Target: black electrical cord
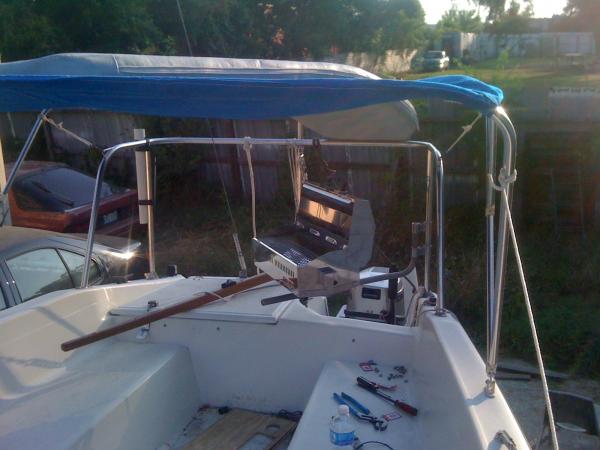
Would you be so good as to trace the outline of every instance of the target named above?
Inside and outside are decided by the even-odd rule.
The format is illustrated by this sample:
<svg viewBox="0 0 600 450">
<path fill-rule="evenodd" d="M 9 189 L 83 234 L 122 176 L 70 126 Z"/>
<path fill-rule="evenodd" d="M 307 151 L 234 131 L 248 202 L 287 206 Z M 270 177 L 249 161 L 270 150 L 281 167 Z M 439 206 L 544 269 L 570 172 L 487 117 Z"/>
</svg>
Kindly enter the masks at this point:
<svg viewBox="0 0 600 450">
<path fill-rule="evenodd" d="M 283 409 L 277 413 L 277 416 L 282 418 L 296 422 L 299 422 L 302 416 L 303 412 L 298 410 L 296 411 L 290 411 Z"/>
<path fill-rule="evenodd" d="M 417 288 L 413 282 L 412 282 L 408 276 L 402 276 L 401 278 L 407 281 L 411 286 L 413 290 L 413 295 L 417 290 Z"/>
<path fill-rule="evenodd" d="M 358 450 L 362 448 L 366 445 L 369 444 L 377 444 L 386 448 L 390 450 L 394 450 L 391 446 L 383 442 L 379 441 L 373 441 L 367 441 L 360 443 L 356 448 L 355 446 L 355 450 Z"/>
<path fill-rule="evenodd" d="M 414 289 L 413 293 L 411 296 L 411 298 L 407 308 L 406 309 L 407 314 L 410 312 L 413 302 L 417 294 L 417 289 Z"/>
<path fill-rule="evenodd" d="M 376 250 L 387 259 L 388 263 L 388 264 L 392 264 L 392 262 L 391 258 L 387 256 L 385 252 L 382 249 L 376 242 L 375 244 Z M 417 287 L 415 285 L 408 277 L 408 275 L 403 275 L 405 276 L 399 276 L 399 278 L 401 278 L 407 281 L 411 286 L 413 290 L 413 294 L 417 291 Z M 409 265 L 410 267 L 410 262 Z"/>
</svg>

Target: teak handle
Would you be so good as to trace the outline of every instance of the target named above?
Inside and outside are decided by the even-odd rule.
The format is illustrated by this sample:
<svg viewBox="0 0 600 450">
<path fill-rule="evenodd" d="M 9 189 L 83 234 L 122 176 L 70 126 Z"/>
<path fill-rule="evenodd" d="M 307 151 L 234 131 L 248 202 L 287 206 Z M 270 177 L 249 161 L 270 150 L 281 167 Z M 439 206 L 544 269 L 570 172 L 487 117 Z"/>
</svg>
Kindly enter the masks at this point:
<svg viewBox="0 0 600 450">
<path fill-rule="evenodd" d="M 218 300 L 244 291 L 258 286 L 273 280 L 269 275 L 263 273 L 238 282 L 234 285 L 188 300 L 160 309 L 155 310 L 108 328 L 91 333 L 68 341 L 61 344 L 61 349 L 66 352 L 116 335 L 174 315 L 192 310 Z"/>
</svg>

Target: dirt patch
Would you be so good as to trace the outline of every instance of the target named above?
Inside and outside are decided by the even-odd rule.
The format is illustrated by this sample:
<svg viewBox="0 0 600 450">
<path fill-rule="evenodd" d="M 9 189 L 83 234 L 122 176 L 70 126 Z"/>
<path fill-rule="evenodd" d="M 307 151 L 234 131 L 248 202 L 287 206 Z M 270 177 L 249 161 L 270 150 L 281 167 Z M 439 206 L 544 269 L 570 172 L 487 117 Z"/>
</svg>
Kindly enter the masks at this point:
<svg viewBox="0 0 600 450">
<path fill-rule="evenodd" d="M 532 447 L 536 444 L 541 432 L 545 409 L 541 381 L 536 379 L 528 382 L 524 381 L 500 380 L 499 385 L 511 409 Z M 550 389 L 554 389 L 574 393 L 592 398 L 596 403 L 600 403 L 600 382 L 595 380 L 579 379 L 570 379 L 560 383 L 550 381 Z M 560 447 L 569 450 L 598 450 L 600 446 L 600 437 L 564 430 L 559 430 L 558 434 Z M 550 442 L 546 441 L 545 446 L 541 446 L 539 450 L 552 448 Z"/>
</svg>

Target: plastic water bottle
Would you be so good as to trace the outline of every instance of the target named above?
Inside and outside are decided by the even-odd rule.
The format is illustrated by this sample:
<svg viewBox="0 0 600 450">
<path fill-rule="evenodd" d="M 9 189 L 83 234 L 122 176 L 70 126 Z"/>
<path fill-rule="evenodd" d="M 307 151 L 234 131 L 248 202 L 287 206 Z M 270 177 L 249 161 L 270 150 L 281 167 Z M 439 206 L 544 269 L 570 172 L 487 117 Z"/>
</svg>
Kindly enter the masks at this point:
<svg viewBox="0 0 600 450">
<path fill-rule="evenodd" d="M 355 429 L 350 420 L 349 413 L 349 409 L 347 405 L 339 405 L 337 415 L 331 419 L 330 428 L 330 440 L 333 445 L 332 449 L 339 450 L 352 450 L 355 437 Z"/>
</svg>

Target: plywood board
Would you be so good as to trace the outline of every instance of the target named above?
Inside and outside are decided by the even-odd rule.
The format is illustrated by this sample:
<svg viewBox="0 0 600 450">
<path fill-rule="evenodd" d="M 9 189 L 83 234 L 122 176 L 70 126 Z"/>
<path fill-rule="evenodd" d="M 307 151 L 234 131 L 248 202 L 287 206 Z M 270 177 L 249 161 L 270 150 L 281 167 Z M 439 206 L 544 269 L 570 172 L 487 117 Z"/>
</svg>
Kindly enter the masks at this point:
<svg viewBox="0 0 600 450">
<path fill-rule="evenodd" d="M 295 427 L 295 423 L 289 420 L 245 410 L 234 409 L 198 437 L 185 448 L 185 450 L 237 450 L 256 435 L 260 435 L 265 436 L 270 439 L 270 443 L 264 450 L 270 450 Z"/>
</svg>

